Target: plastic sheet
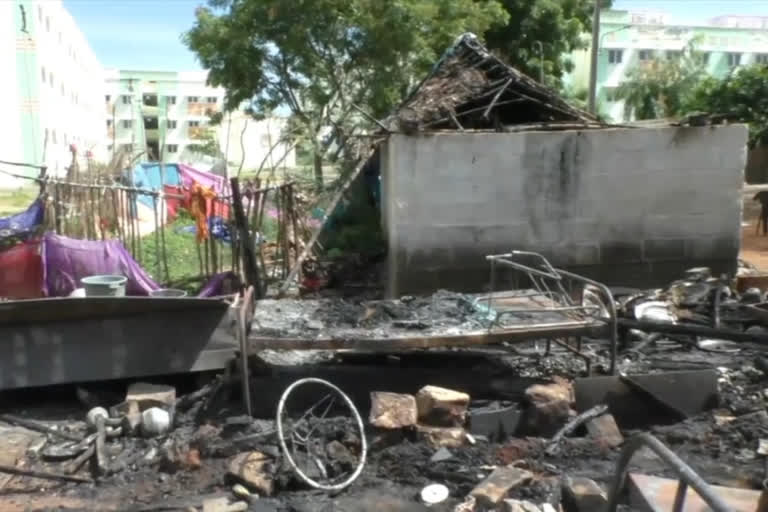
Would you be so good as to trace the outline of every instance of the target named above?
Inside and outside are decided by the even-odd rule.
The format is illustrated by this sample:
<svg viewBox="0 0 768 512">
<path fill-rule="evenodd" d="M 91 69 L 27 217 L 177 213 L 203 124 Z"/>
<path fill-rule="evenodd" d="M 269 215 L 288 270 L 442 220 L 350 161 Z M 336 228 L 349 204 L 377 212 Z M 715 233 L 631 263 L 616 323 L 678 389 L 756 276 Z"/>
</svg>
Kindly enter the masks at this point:
<svg viewBox="0 0 768 512">
<path fill-rule="evenodd" d="M 12 299 L 24 299 L 39 298 L 43 296 L 43 277 L 44 273 L 40 252 L 39 241 L 28 241 L 17 245 L 0 253 L 0 297 Z"/>
<path fill-rule="evenodd" d="M 42 256 L 44 261 L 45 291 L 48 296 L 67 296 L 75 289 L 79 287 L 81 278 L 93 275 L 121 275 L 127 277 L 126 294 L 144 296 L 160 287 L 141 267 L 118 240 L 97 241 L 79 240 L 48 233 L 43 236 Z"/>
</svg>

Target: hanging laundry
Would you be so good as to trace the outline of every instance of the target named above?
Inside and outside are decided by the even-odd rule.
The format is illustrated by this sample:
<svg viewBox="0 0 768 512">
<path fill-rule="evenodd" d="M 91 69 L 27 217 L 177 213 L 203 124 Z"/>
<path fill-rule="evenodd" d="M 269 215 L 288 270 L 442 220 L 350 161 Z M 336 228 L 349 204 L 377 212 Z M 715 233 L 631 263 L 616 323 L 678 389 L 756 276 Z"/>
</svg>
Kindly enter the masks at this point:
<svg viewBox="0 0 768 512">
<path fill-rule="evenodd" d="M 196 220 L 196 237 L 198 244 L 209 238 L 208 218 L 209 214 L 209 201 L 213 201 L 216 197 L 216 193 L 211 189 L 196 183 L 191 187 L 187 204 L 187 208 L 190 213 Z"/>
</svg>

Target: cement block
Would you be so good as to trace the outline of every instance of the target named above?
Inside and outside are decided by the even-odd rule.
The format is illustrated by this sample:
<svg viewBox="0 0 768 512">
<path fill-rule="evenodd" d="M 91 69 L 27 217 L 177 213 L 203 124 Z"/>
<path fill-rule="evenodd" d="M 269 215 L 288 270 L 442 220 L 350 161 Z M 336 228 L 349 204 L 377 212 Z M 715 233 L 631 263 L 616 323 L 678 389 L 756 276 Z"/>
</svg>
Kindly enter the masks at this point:
<svg viewBox="0 0 768 512">
<path fill-rule="evenodd" d="M 576 264 L 588 263 L 597 246 L 625 268 L 614 273 L 637 275 L 672 267 L 689 268 L 691 252 L 701 252 L 696 261 L 712 260 L 721 264 L 736 257 L 732 250 L 720 251 L 685 242 L 686 253 L 678 258 L 681 240 L 723 239 L 738 235 L 741 210 L 741 185 L 746 134 L 745 127 L 681 128 L 651 129 L 490 134 L 464 133 L 418 136 L 392 135 L 382 158 L 384 210 L 391 255 L 413 267 L 397 273 L 397 280 L 417 278 L 421 281 L 468 283 L 461 274 L 468 268 L 479 269 L 478 257 L 497 250 L 544 248 L 554 261 Z M 426 248 L 455 252 L 441 255 L 442 263 L 426 267 L 430 258 L 402 258 Z M 425 267 L 440 275 L 418 276 Z M 581 255 L 573 257 L 573 243 L 580 245 Z M 531 224 L 524 237 L 518 227 Z M 463 224 L 463 229 L 434 227 Z M 597 219 L 595 226 L 579 219 Z M 488 281 L 477 281 L 475 291 Z"/>
<path fill-rule="evenodd" d="M 647 261 L 663 261 L 684 259 L 686 255 L 686 240 L 680 239 L 664 239 L 660 240 L 647 240 L 643 242 L 643 259 Z"/>
<path fill-rule="evenodd" d="M 606 264 L 629 263 L 639 262 L 643 261 L 643 245 L 641 241 L 631 242 L 633 241 L 606 241 L 600 243 L 600 262 Z"/>
</svg>

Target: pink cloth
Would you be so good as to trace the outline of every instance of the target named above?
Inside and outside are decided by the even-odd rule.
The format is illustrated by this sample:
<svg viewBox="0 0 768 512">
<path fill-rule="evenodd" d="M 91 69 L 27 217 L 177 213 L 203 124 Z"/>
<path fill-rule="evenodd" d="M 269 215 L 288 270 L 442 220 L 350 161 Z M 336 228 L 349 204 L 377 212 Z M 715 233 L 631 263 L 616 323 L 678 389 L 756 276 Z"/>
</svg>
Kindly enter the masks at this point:
<svg viewBox="0 0 768 512">
<path fill-rule="evenodd" d="M 179 175 L 183 188 L 191 188 L 195 182 L 208 188 L 212 188 L 217 195 L 223 195 L 226 190 L 226 180 L 222 177 L 211 173 L 200 171 L 183 164 L 178 164 Z"/>
</svg>

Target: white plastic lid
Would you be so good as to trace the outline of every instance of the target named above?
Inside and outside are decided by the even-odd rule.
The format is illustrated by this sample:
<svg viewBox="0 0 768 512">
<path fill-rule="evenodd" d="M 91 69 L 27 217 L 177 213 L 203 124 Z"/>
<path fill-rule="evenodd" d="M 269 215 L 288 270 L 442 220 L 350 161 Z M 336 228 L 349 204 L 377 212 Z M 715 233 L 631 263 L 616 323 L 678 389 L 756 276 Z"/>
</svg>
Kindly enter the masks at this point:
<svg viewBox="0 0 768 512">
<path fill-rule="evenodd" d="M 446 500 L 449 495 L 449 489 L 445 485 L 439 484 L 430 484 L 422 489 L 420 495 L 423 502 L 427 505 L 432 505 L 440 503 Z"/>
</svg>

